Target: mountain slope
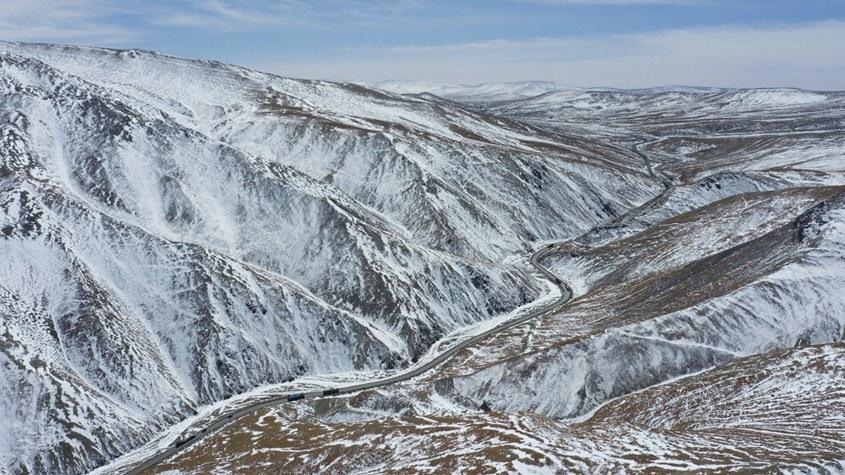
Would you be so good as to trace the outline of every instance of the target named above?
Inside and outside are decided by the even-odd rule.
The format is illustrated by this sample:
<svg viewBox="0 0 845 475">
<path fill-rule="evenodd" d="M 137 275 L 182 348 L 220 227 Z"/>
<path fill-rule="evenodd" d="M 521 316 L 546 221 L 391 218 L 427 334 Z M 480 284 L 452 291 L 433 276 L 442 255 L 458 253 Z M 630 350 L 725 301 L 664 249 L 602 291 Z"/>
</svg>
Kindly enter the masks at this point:
<svg viewBox="0 0 845 475">
<path fill-rule="evenodd" d="M 218 470 L 236 472 L 273 468 L 279 471 L 321 470 L 330 473 L 436 473 L 440 471 L 516 472 L 561 471 L 568 473 L 705 471 L 709 473 L 760 472 L 837 472 L 843 469 L 842 397 L 845 351 L 841 343 L 780 351 L 740 359 L 721 367 L 617 399 L 580 421 L 564 423 L 527 412 L 518 415 L 495 411 L 455 412 L 441 406 L 437 415 L 412 413 L 425 410 L 418 405 L 401 417 L 385 419 L 383 409 L 368 407 L 367 400 L 354 401 L 357 419 L 344 420 L 342 415 L 309 410 L 306 418 L 281 406 L 229 426 L 212 444 L 190 451 L 162 468 L 188 474 Z"/>
<path fill-rule="evenodd" d="M 588 283 L 586 293 L 558 315 L 494 335 L 446 362 L 435 372 L 390 388 L 267 409 L 238 421 L 157 468 L 198 474 L 213 467 L 237 473 L 269 467 L 278 471 L 322 469 L 331 473 L 436 473 L 441 470 L 592 473 L 599 471 L 829 471 L 835 473 L 843 467 L 842 407 L 845 321 L 840 290 L 845 259 L 845 193 L 842 186 L 741 194 L 679 216 L 624 241 L 580 252 L 595 263 L 585 269 L 616 269 Z M 735 245 L 721 252 L 717 246 L 726 241 Z M 756 219 L 744 225 L 743 215 Z"/>
<path fill-rule="evenodd" d="M 436 473 L 443 470 L 480 472 L 651 473 L 699 472 L 716 473 L 754 472 L 837 473 L 845 467 L 841 450 L 845 437 L 842 418 L 845 347 L 841 343 L 778 351 L 740 359 L 723 366 L 613 400 L 581 421 L 561 422 L 530 413 L 459 411 L 438 404 L 437 399 L 403 404 L 400 416 L 386 418 L 384 400 L 374 393 L 348 401 L 356 416 L 350 419 L 337 407 L 333 411 L 318 407 L 297 415 L 289 406 L 267 410 L 228 427 L 211 443 L 187 453 L 161 468 L 187 474 L 211 471 L 240 472 L 270 468 L 283 472 L 319 470 L 330 473 Z"/>
<path fill-rule="evenodd" d="M 540 296 L 544 289 L 515 255 L 525 252 L 537 240 L 572 236 L 649 199 L 660 189 L 628 150 L 503 119 L 439 101 L 389 95 L 355 85 L 285 79 L 214 62 L 184 60 L 146 52 L 0 42 L 0 254 L 0 306 L 3 414 L 14 430 L 0 441 L 1 464 L 12 472 L 79 473 L 101 465 L 202 406 L 257 387 L 308 375 L 398 367 L 416 358 L 447 331 L 501 314 Z"/>
<path fill-rule="evenodd" d="M 311 469 L 340 473 L 472 471 L 487 472 L 757 472 L 840 473 L 845 465 L 841 410 L 845 302 L 842 295 L 845 260 L 845 179 L 841 166 L 845 151 L 844 94 L 790 90 L 715 90 L 686 87 L 634 91 L 600 90 L 559 91 L 507 101 L 472 102 L 467 108 L 566 136 L 579 135 L 589 142 L 614 144 L 612 148 L 638 162 L 664 190 L 645 203 L 570 240 L 554 243 L 545 264 L 570 284 L 577 296 L 557 313 L 486 337 L 419 378 L 386 388 L 272 408 L 241 420 L 166 461 L 156 470 L 195 474 L 215 464 L 229 471 Z"/>
</svg>

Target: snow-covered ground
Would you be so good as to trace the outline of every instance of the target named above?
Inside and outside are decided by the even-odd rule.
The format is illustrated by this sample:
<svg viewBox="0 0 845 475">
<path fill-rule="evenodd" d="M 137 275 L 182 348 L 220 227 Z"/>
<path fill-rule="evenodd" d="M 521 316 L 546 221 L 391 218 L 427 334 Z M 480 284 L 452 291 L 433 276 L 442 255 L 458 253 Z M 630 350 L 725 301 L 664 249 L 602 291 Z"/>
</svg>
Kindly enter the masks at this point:
<svg viewBox="0 0 845 475">
<path fill-rule="evenodd" d="M 470 84 L 455 84 L 445 83 L 394 80 L 369 83 L 365 85 L 375 88 L 402 94 L 430 94 L 459 102 L 486 102 L 503 101 L 528 98 L 554 91 L 567 90 L 571 89 L 562 84 L 553 82 L 534 81 Z"/>
<path fill-rule="evenodd" d="M 238 424 L 162 466 L 183 473 L 198 473 L 212 464 L 234 473 L 256 467 L 327 467 L 339 473 L 368 473 L 460 471 L 507 471 L 523 473 L 734 470 L 837 473 L 843 470 L 841 344 L 845 329 L 845 302 L 841 298 L 845 272 L 845 199 L 843 94 L 784 89 L 750 90 L 671 88 L 632 91 L 559 88 L 522 96 L 516 84 L 509 100 L 502 100 L 506 84 L 478 87 L 385 83 L 382 88 L 426 98 L 425 92 L 468 103 L 469 107 L 607 145 L 645 166 L 646 155 L 657 179 L 668 183 L 663 195 L 623 219 L 607 222 L 566 245 L 546 263 L 572 286 L 577 298 L 558 314 L 503 331 L 454 356 L 437 371 L 398 386 L 296 407 L 274 409 Z M 319 442 L 302 442 L 305 433 Z"/>
<path fill-rule="evenodd" d="M 0 412 L 13 428 L 13 437 L 3 438 L 0 453 L 5 467 L 37 472 L 82 472 L 129 451 L 203 407 L 257 388 L 312 376 L 357 371 L 371 372 L 404 367 L 424 356 L 434 342 L 457 329 L 488 320 L 539 298 L 545 291 L 525 263 L 507 259 L 525 253 L 539 240 L 569 238 L 650 198 L 659 189 L 630 156 L 615 149 L 421 98 L 411 98 L 348 84 L 292 80 L 219 63 L 187 60 L 146 52 L 0 42 L 0 231 L 0 291 L 0 325 L 4 338 Z"/>
<path fill-rule="evenodd" d="M 123 462 L 146 455 L 223 410 L 292 389 L 372 379 L 400 371 L 555 296 L 533 274 L 524 255 L 543 243 L 573 240 L 547 263 L 573 287 L 576 299 L 560 313 L 492 335 L 413 382 L 343 398 L 281 407 L 246 418 L 176 459 L 179 470 L 224 461 L 231 471 L 284 470 L 286 462 L 318 467 L 336 452 L 371 471 L 480 468 L 516 471 L 630 469 L 641 453 L 658 452 L 654 467 L 699 469 L 704 462 L 671 455 L 699 443 L 692 436 L 600 422 L 608 409 L 638 404 L 687 375 L 695 382 L 712 370 L 728 379 L 738 358 L 764 369 L 773 350 L 841 341 L 845 324 L 842 210 L 845 95 L 784 89 L 738 90 L 673 87 L 634 91 L 568 88 L 548 82 L 464 86 L 388 83 L 369 86 L 286 79 L 216 62 L 187 60 L 143 51 L 0 43 L 0 416 L 12 429 L 0 435 L 0 467 L 9 472 L 82 473 L 131 453 Z M 810 384 L 835 388 L 840 349 L 835 345 L 820 358 L 798 358 L 801 365 L 833 360 Z M 720 441 L 704 438 L 702 447 L 729 467 L 744 467 Z M 837 462 L 815 438 L 802 455 L 818 466 Z M 752 469 L 779 461 L 761 442 Z M 810 415 L 814 406 L 786 387 L 782 400 L 804 403 Z M 842 443 L 842 433 L 831 430 L 829 443 Z M 671 414 L 683 398 L 661 406 Z M 771 447 L 800 440 L 791 434 Z M 750 399 L 745 410 L 764 412 Z M 334 459 L 339 473 L 352 467 Z M 782 459 L 785 468 L 805 461 Z"/>
<path fill-rule="evenodd" d="M 778 351 L 739 359 L 720 367 L 679 378 L 612 400 L 578 421 L 556 421 L 533 413 L 488 412 L 456 407 L 435 394 L 427 404 L 411 398 L 391 406 L 383 395 L 371 394 L 348 402 L 330 407 L 316 407 L 303 414 L 281 408 L 268 410 L 227 429 L 212 446 L 196 450 L 165 466 L 167 473 L 193 474 L 215 470 L 226 474 L 271 468 L 282 472 L 319 470 L 337 473 L 437 473 L 447 470 L 503 473 L 690 472 L 841 473 L 845 468 L 845 457 L 842 453 L 845 361 L 845 347 L 841 343 Z"/>
</svg>

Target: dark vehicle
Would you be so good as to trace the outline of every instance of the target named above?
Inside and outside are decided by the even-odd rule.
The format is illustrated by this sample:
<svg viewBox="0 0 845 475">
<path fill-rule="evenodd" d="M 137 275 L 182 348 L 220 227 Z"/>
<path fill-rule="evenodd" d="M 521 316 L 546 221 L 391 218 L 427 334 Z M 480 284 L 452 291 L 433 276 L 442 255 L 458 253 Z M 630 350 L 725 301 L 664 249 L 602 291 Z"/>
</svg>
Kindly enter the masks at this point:
<svg viewBox="0 0 845 475">
<path fill-rule="evenodd" d="M 323 395 L 326 396 L 337 394 L 339 393 L 339 390 L 336 388 L 333 388 L 323 391 Z"/>
<path fill-rule="evenodd" d="M 170 446 L 176 447 L 180 447 L 196 438 L 195 437 L 194 435 L 189 436 L 183 435 L 182 435 L 174 441 L 174 443 Z"/>
<path fill-rule="evenodd" d="M 290 402 L 299 400 L 304 398 L 304 395 L 300 393 L 301 394 L 291 394 L 287 396 L 287 400 Z"/>
</svg>

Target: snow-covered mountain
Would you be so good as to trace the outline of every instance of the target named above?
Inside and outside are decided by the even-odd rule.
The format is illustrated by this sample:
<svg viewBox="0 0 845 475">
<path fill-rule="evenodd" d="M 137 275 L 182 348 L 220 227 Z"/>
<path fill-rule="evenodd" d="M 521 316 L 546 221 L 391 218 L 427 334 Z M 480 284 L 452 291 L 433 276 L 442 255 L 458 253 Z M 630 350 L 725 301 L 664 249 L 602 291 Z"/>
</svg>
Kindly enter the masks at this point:
<svg viewBox="0 0 845 475">
<path fill-rule="evenodd" d="M 539 134 L 570 138 L 560 142 L 602 148 L 587 161 L 639 170 L 649 177 L 650 198 L 578 235 L 563 236 L 545 264 L 569 283 L 577 296 L 557 313 L 493 334 L 454 355 L 435 370 L 404 383 L 350 395 L 264 409 L 233 424 L 160 465 L 158 469 L 201 474 L 215 468 L 236 473 L 262 469 L 370 473 L 442 472 L 521 473 L 734 472 L 841 473 L 845 468 L 845 434 L 843 422 L 845 311 L 845 93 L 776 89 L 743 90 L 688 88 L 662 88 L 628 91 L 604 89 L 557 89 L 523 95 L 518 84 L 507 98 L 507 85 L 490 85 L 491 95 L 464 93 L 458 88 L 382 83 L 379 87 L 404 94 L 407 100 L 431 101 L 509 124 L 523 124 Z M 543 145 L 552 154 L 558 147 Z"/>
<path fill-rule="evenodd" d="M 215 62 L 187 60 L 146 52 L 0 42 L 0 359 L 0 416 L 7 428 L 0 440 L 0 466 L 13 473 L 82 473 L 123 454 L 202 406 L 259 386 L 316 374 L 399 367 L 418 357 L 432 342 L 453 329 L 493 317 L 532 300 L 545 291 L 518 258 L 536 241 L 573 237 L 650 199 L 661 190 L 628 149 L 502 118 L 433 99 L 405 97 L 350 84 L 285 79 Z"/>
<path fill-rule="evenodd" d="M 131 451 L 198 411 L 249 391 L 338 373 L 401 368 L 422 357 L 438 339 L 457 329 L 485 323 L 545 295 L 548 287 L 533 274 L 525 256 L 541 243 L 559 246 L 545 264 L 570 284 L 577 297 L 559 312 L 487 337 L 416 380 L 343 398 L 272 408 L 240 420 L 162 466 L 200 474 L 220 465 L 233 472 L 315 470 L 334 462 L 336 471 L 513 470 L 613 471 L 641 469 L 797 469 L 841 467 L 845 434 L 841 430 L 842 358 L 845 258 L 845 94 L 784 89 L 737 90 L 676 87 L 635 90 L 567 88 L 555 83 L 526 82 L 467 86 L 390 82 L 366 85 L 282 78 L 212 61 L 185 60 L 150 52 L 0 42 L 0 419 L 0 473 L 84 473 Z M 745 459 L 734 448 L 745 442 L 755 447 Z M 825 400 L 806 396 L 824 390 Z"/>
<path fill-rule="evenodd" d="M 555 91 L 573 90 L 559 83 L 544 81 L 531 81 L 473 84 L 460 84 L 395 80 L 368 83 L 364 84 L 371 87 L 401 94 L 415 95 L 426 94 L 434 95 L 459 102 L 472 103 L 483 103 L 524 99 Z"/>
</svg>

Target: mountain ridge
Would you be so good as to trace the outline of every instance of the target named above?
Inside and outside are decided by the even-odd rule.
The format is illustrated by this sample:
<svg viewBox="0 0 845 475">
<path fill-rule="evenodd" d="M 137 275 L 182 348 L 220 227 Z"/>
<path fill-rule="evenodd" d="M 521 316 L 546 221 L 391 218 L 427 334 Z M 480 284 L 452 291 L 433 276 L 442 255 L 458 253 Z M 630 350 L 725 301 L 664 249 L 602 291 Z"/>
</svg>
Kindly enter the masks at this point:
<svg viewBox="0 0 845 475">
<path fill-rule="evenodd" d="M 506 312 L 540 296 L 542 288 L 516 258 L 536 241 L 584 229 L 645 199 L 656 189 L 624 151 L 552 133 L 538 137 L 538 129 L 429 101 L 396 97 L 341 84 L 286 79 L 211 62 L 184 60 L 142 52 L 0 43 L 0 88 L 3 149 L 0 176 L 0 253 L 14 257 L 0 266 L 0 315 L 4 329 L 3 414 L 14 423 L 16 439 L 3 441 L 2 464 L 13 472 L 83 472 L 109 461 L 205 405 L 257 387 L 325 373 L 393 368 L 414 360 L 445 333 Z M 522 142 L 532 140 L 557 146 L 551 155 Z M 593 163 L 581 156 L 603 156 L 608 161 Z M 596 187 L 596 176 L 616 187 Z"/>
</svg>

